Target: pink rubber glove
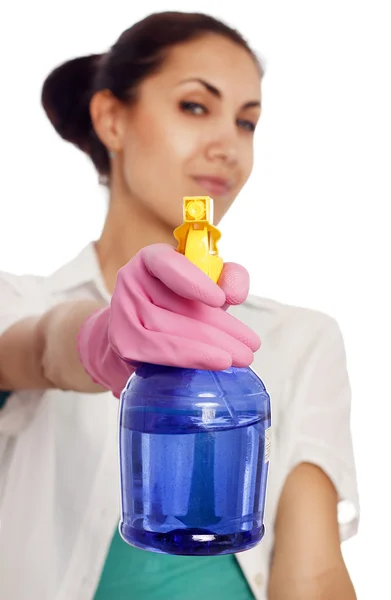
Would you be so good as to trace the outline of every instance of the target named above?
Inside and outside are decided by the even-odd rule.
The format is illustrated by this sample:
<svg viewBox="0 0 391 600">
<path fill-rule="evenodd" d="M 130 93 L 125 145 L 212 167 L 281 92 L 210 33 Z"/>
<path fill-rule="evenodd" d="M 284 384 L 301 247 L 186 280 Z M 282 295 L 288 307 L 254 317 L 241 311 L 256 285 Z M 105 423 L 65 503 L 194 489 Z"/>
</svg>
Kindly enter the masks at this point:
<svg viewBox="0 0 391 600">
<path fill-rule="evenodd" d="M 218 285 L 185 257 L 166 244 L 155 244 L 142 250 L 118 272 L 116 283 L 110 306 L 93 313 L 81 327 L 78 338 L 78 349 L 82 364 L 93 380 L 113 392 L 115 396 L 119 397 L 131 373 L 135 371 L 138 363 L 148 363 L 186 368 L 222 370 L 232 365 L 242 367 L 249 366 L 253 360 L 253 354 L 260 346 L 260 340 L 257 334 L 224 310 L 230 305 L 243 303 L 249 293 L 249 279 L 247 270 L 233 263 L 225 263 Z"/>
</svg>

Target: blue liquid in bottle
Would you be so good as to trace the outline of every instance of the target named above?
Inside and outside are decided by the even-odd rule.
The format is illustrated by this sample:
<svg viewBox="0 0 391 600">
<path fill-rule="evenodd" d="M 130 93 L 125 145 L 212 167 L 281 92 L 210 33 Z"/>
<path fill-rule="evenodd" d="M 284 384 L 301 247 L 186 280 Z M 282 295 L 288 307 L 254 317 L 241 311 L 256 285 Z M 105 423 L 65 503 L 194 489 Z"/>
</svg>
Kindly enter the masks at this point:
<svg viewBox="0 0 391 600">
<path fill-rule="evenodd" d="M 121 510 L 120 533 L 126 542 L 136 547 L 155 552 L 183 555 L 211 555 L 235 553 L 251 548 L 259 543 L 264 533 L 264 513 L 268 471 L 268 449 L 271 420 L 269 396 L 262 382 L 251 368 L 232 368 L 218 372 L 184 369 L 145 364 L 140 367 L 130 379 L 121 397 L 119 432 L 121 480 Z"/>
</svg>

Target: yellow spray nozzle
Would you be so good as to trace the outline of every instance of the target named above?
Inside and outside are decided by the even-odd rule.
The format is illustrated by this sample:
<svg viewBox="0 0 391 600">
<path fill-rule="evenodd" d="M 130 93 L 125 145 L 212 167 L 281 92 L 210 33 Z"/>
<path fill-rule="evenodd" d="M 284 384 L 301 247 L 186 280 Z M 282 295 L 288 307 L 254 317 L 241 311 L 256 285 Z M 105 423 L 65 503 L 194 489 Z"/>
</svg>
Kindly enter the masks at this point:
<svg viewBox="0 0 391 600">
<path fill-rule="evenodd" d="M 218 255 L 217 242 L 221 237 L 221 233 L 217 228 L 213 226 L 213 199 L 208 196 L 183 197 L 183 217 L 184 221 L 182 225 L 175 229 L 174 236 L 178 243 L 177 251 L 183 254 L 213 280 L 217 283 L 223 267 L 223 259 Z"/>
</svg>

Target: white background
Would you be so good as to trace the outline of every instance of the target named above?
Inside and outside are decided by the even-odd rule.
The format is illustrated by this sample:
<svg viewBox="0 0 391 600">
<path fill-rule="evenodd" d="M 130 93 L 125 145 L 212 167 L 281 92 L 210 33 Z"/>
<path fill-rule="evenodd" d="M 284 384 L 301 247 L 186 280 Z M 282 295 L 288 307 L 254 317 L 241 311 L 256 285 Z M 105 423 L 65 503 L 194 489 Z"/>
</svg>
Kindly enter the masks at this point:
<svg viewBox="0 0 391 600">
<path fill-rule="evenodd" d="M 267 73 L 263 85 L 263 114 L 256 138 L 256 171 L 223 225 L 222 256 L 246 264 L 252 275 L 252 292 L 284 302 L 313 307 L 336 317 L 344 335 L 354 397 L 352 423 L 360 489 L 362 516 L 359 536 L 343 545 L 343 551 L 360 600 L 390 598 L 389 570 L 390 510 L 389 462 L 390 374 L 390 245 L 391 97 L 391 37 L 387 1 L 333 0 L 282 0 L 226 2 L 188 0 L 186 10 L 206 11 L 239 28 L 266 62 Z M 0 270 L 46 274 L 71 258 L 91 239 L 98 237 L 105 213 L 105 196 L 86 157 L 56 136 L 40 108 L 40 89 L 45 76 L 57 64 L 80 54 L 105 51 L 125 28 L 154 10 L 183 9 L 182 3 L 145 0 L 135 8 L 132 1 L 69 0 L 65 2 L 27 1 L 2 4 L 0 11 L 0 140 L 1 172 L 0 231 Z"/>
</svg>

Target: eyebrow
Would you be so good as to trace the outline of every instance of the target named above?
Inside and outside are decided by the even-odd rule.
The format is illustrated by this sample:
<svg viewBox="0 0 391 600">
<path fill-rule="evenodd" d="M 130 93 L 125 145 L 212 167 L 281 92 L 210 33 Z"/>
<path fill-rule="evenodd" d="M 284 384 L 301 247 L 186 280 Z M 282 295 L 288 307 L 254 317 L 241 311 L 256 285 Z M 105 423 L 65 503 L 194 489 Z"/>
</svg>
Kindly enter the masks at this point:
<svg viewBox="0 0 391 600">
<path fill-rule="evenodd" d="M 206 81 L 200 78 L 190 78 L 192 79 L 187 79 L 180 82 L 180 83 L 197 82 L 203 85 L 209 92 L 215 96 L 220 99 L 222 98 L 222 94 L 220 90 L 219 90 L 214 86 Z M 242 109 L 257 107 L 261 107 L 261 101 L 256 100 L 245 103 L 242 107 Z"/>
</svg>

